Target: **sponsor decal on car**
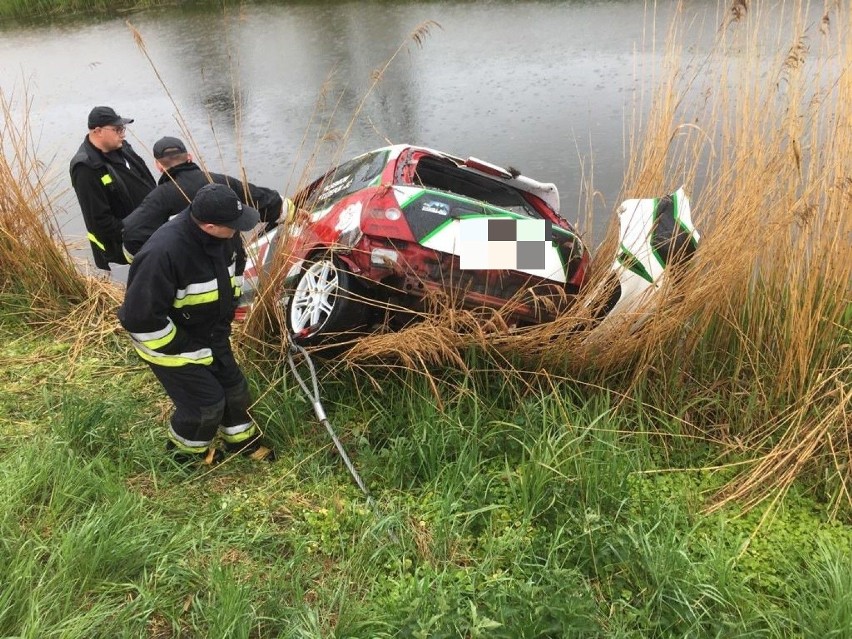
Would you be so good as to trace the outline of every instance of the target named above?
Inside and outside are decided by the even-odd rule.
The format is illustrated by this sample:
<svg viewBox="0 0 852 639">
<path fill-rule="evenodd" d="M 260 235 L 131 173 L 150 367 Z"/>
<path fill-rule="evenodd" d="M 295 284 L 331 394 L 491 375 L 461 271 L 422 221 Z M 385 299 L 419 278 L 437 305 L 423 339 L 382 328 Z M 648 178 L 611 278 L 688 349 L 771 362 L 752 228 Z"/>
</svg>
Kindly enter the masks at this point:
<svg viewBox="0 0 852 639">
<path fill-rule="evenodd" d="M 518 270 L 528 272 L 543 271 L 546 267 L 548 249 L 552 246 L 551 222 L 543 220 L 500 218 L 464 218 L 459 221 L 459 265 L 462 270 Z"/>
<path fill-rule="evenodd" d="M 353 178 L 350 174 L 337 179 L 325 187 L 321 192 L 318 199 L 321 201 L 329 198 L 341 191 L 348 188 L 352 184 Z"/>
<path fill-rule="evenodd" d="M 515 270 L 563 284 L 566 280 L 565 264 L 555 243 L 549 235 L 554 226 L 546 221 L 515 217 L 506 214 L 497 216 L 471 216 L 456 220 L 448 219 L 420 241 L 421 246 L 460 257 L 460 268 L 466 270 Z M 490 239 L 508 237 L 509 231 L 514 239 Z"/>
<path fill-rule="evenodd" d="M 362 209 L 362 204 L 360 201 L 356 201 L 342 210 L 338 217 L 338 221 L 334 228 L 336 231 L 345 232 L 350 231 L 360 226 L 361 213 Z"/>
<path fill-rule="evenodd" d="M 450 212 L 450 208 L 447 203 L 435 200 L 423 201 L 421 207 L 421 212 L 440 214 L 438 215 L 447 216 Z"/>
<path fill-rule="evenodd" d="M 311 223 L 317 222 L 326 216 L 330 211 L 334 207 L 330 206 L 325 208 L 313 211 L 309 216 L 309 219 Z"/>
</svg>

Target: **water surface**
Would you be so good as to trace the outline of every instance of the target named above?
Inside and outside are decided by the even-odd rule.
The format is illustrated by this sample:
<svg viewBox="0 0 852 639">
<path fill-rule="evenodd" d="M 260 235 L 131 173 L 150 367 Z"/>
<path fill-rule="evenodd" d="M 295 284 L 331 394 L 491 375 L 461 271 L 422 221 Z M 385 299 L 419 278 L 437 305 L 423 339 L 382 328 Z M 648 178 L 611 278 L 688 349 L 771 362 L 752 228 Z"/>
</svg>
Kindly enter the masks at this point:
<svg viewBox="0 0 852 639">
<path fill-rule="evenodd" d="M 662 70 L 662 44 L 673 3 L 664 3 L 651 15 L 643 1 L 581 2 L 312 2 L 259 4 L 223 9 L 198 6 L 147 11 L 109 19 L 5 28 L 0 33 L 0 85 L 20 103 L 26 86 L 39 157 L 50 164 L 59 219 L 66 239 L 78 243 L 85 234 L 67 174 L 67 164 L 86 132 L 86 116 L 92 105 L 105 104 L 136 120 L 127 137 L 146 159 L 152 144 L 161 135 L 182 135 L 181 119 L 190 130 L 196 150 L 211 170 L 237 174 L 243 165 L 251 181 L 290 194 L 304 173 L 313 178 L 331 162 L 335 146 L 320 139 L 341 140 L 360 105 L 361 111 L 344 142 L 343 155 L 353 155 L 387 143 L 410 142 L 518 168 L 530 177 L 558 184 L 565 216 L 576 221 L 584 201 L 583 179 L 593 172 L 596 191 L 594 238 L 603 230 L 619 195 L 626 162 L 625 135 L 637 103 L 647 102 L 652 78 Z M 691 41 L 698 52 L 717 26 L 716 2 L 693 2 L 685 8 L 694 29 Z M 383 67 L 401 45 L 406 45 L 386 69 L 383 79 L 364 100 L 375 71 Z M 128 21 L 140 32 L 151 62 L 135 43 Z M 427 21 L 433 21 L 418 46 L 410 34 Z"/>
</svg>

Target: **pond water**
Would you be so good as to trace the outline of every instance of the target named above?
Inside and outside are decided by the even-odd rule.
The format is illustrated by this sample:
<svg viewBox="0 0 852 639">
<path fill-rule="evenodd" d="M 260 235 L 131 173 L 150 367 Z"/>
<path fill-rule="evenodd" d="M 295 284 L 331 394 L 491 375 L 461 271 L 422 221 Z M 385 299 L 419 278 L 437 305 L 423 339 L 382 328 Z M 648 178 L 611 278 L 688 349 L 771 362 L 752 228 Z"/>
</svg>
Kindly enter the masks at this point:
<svg viewBox="0 0 852 639">
<path fill-rule="evenodd" d="M 593 241 L 599 239 L 618 199 L 626 164 L 626 133 L 636 100 L 651 88 L 650 78 L 661 70 L 663 41 L 674 3 L 661 3 L 654 14 L 642 0 L 586 2 L 331 2 L 263 3 L 227 8 L 196 5 L 135 13 L 104 19 L 0 28 L 0 85 L 19 107 L 28 95 L 32 130 L 40 158 L 50 166 L 51 187 L 62 232 L 68 241 L 85 247 L 83 226 L 67 174 L 67 164 L 86 132 L 86 115 L 93 105 L 106 104 L 134 120 L 127 137 L 153 168 L 149 148 L 159 136 L 191 134 L 196 153 L 211 170 L 237 174 L 243 166 L 250 181 L 291 194 L 301 178 L 321 174 L 337 152 L 346 157 L 392 142 L 408 142 L 515 167 L 533 178 L 558 184 L 564 216 L 585 226 L 580 212 L 585 202 L 583 179 L 593 172 L 596 191 L 594 229 L 584 229 Z M 696 50 L 708 43 L 720 20 L 715 1 L 686 4 Z M 368 94 L 374 72 L 383 67 L 400 47 L 381 80 Z M 418 42 L 410 35 L 423 23 L 430 25 Z M 145 51 L 136 44 L 130 24 L 138 30 Z"/>
</svg>

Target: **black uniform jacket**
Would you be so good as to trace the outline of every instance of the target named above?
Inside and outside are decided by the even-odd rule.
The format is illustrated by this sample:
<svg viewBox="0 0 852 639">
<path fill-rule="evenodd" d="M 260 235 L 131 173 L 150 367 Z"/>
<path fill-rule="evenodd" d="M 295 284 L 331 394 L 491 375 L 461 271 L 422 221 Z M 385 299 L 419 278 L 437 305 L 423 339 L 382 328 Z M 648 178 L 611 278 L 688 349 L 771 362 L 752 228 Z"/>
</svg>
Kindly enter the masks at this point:
<svg viewBox="0 0 852 639">
<path fill-rule="evenodd" d="M 109 263 L 126 264 L 121 245 L 122 233 L 122 220 L 131 213 L 156 186 L 154 178 L 144 161 L 132 148 L 129 143 L 124 142 L 122 148 L 105 154 L 95 147 L 86 137 L 70 163 L 71 183 L 77 195 L 96 266 L 109 271 Z"/>
<path fill-rule="evenodd" d="M 118 312 L 120 322 L 130 333 L 136 350 L 143 359 L 160 366 L 209 365 L 213 361 L 210 345 L 227 338 L 241 289 L 246 257 L 239 232 L 230 239 L 215 238 L 204 231 L 190 218 L 189 209 L 185 210 L 159 228 L 135 257 L 129 270 L 127 288 L 124 301 Z"/>
<path fill-rule="evenodd" d="M 234 177 L 216 173 L 206 173 L 194 162 L 187 162 L 167 169 L 159 179 L 158 185 L 124 221 L 124 231 L 123 238 L 125 257 L 129 259 L 137 253 L 152 233 L 169 219 L 187 207 L 189 203 L 200 188 L 210 182 L 228 185 L 235 191 L 242 202 L 258 209 L 264 222 L 274 224 L 278 219 L 282 211 L 282 198 L 277 191 L 242 182 Z"/>
</svg>

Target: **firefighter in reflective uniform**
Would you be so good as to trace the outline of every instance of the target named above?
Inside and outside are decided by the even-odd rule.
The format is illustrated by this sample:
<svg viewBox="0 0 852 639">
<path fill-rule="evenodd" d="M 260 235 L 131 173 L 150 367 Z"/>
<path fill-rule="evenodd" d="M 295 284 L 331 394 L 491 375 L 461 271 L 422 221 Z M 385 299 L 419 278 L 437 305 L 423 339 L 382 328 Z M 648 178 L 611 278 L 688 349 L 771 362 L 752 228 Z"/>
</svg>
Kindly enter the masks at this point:
<svg viewBox="0 0 852 639">
<path fill-rule="evenodd" d="M 135 120 L 119 116 L 110 106 L 93 107 L 88 117 L 88 133 L 70 163 L 71 182 L 78 199 L 96 266 L 101 269 L 110 270 L 109 263 L 127 264 L 122 249 L 122 219 L 129 215 L 156 186 L 154 178 L 144 161 L 125 140 L 126 126 Z"/>
<path fill-rule="evenodd" d="M 260 219 L 258 211 L 241 203 L 234 191 L 225 185 L 209 184 L 198 190 L 189 207 L 155 231 L 135 257 L 130 267 L 125 299 L 119 311 L 119 320 L 130 335 L 136 351 L 148 364 L 174 404 L 166 447 L 179 462 L 211 460 L 212 443 L 218 430 L 228 452 L 241 452 L 256 459 L 272 459 L 272 451 L 262 443 L 259 431 L 249 415 L 251 397 L 247 381 L 235 360 L 230 344 L 231 324 L 239 296 L 246 257 L 240 232 L 253 229 Z"/>
</svg>

